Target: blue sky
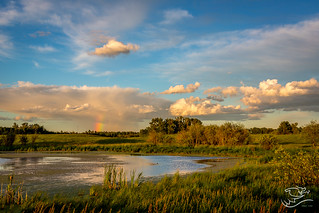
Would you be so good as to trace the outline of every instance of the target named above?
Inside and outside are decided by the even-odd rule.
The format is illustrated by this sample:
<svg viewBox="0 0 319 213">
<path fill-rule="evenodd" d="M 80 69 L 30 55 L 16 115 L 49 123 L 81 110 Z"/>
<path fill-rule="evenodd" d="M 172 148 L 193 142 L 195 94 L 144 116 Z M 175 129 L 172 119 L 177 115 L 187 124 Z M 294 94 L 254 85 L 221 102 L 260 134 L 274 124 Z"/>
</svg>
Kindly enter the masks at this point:
<svg viewBox="0 0 319 213">
<path fill-rule="evenodd" d="M 189 116 L 199 118 L 207 124 L 229 121 L 242 123 L 248 127 L 256 126 L 277 127 L 283 119 L 303 125 L 318 118 L 319 104 L 318 62 L 319 54 L 319 1 L 227 0 L 205 1 L 61 1 L 30 0 L 8 1 L 0 1 L 0 126 L 11 126 L 13 122 L 39 123 L 52 130 L 82 131 L 87 130 L 138 130 L 145 127 L 152 117 L 162 117 Z"/>
</svg>

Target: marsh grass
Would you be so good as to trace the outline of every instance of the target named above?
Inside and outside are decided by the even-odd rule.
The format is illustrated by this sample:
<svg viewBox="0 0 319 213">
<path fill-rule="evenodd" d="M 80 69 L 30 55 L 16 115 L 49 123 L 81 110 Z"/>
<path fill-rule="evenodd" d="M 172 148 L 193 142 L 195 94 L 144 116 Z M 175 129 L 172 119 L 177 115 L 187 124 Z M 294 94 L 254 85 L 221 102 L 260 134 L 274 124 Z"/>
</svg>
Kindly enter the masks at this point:
<svg viewBox="0 0 319 213">
<path fill-rule="evenodd" d="M 286 197 L 284 190 L 296 182 L 287 182 L 283 173 L 275 173 L 285 171 L 282 166 L 286 165 L 284 160 L 280 163 L 278 156 L 286 156 L 282 153 L 277 155 L 274 149 L 265 149 L 260 146 L 258 141 L 259 135 L 251 135 L 251 145 L 235 146 L 212 146 L 204 145 L 192 147 L 173 144 L 161 144 L 153 145 L 147 142 L 145 138 L 129 138 L 135 142 L 120 139 L 110 140 L 104 137 L 81 135 L 40 135 L 35 146 L 28 144 L 24 147 L 16 143 L 11 150 L 20 151 L 34 150 L 39 151 L 103 151 L 129 153 L 155 153 L 195 155 L 232 156 L 243 156 L 248 161 L 244 165 L 215 174 L 210 172 L 196 173 L 183 177 L 177 173 L 172 177 L 165 177 L 155 183 L 150 181 L 140 182 L 140 175 L 131 174 L 131 181 L 127 180 L 126 176 L 122 170 L 113 166 L 106 167 L 104 181 L 99 185 L 92 186 L 89 193 L 79 196 L 71 197 L 57 196 L 49 198 L 40 194 L 36 194 L 27 198 L 22 196 L 19 202 L 17 190 L 13 193 L 15 198 L 8 203 L 5 202 L 5 198 L 12 198 L 12 193 L 1 192 L 1 203 L 5 203 L 2 208 L 8 212 L 14 208 L 18 212 L 155 212 L 289 212 L 280 201 Z M 299 135 L 276 135 L 279 144 L 291 158 L 282 157 L 293 164 L 292 173 L 296 169 L 300 170 L 300 174 L 308 176 L 306 172 L 300 169 L 318 164 L 317 157 L 307 157 L 309 153 L 318 156 L 317 152 L 312 151 L 311 143 Z M 308 181 L 306 185 L 311 194 L 313 201 L 313 207 L 305 208 L 298 206 L 295 212 L 319 212 L 319 189 L 317 183 Z M 317 167 L 313 167 L 313 174 L 317 174 Z"/>
<path fill-rule="evenodd" d="M 1 209 L 5 209 L 9 207 L 10 208 L 15 206 L 16 205 L 18 206 L 23 204 L 23 203 L 27 201 L 27 195 L 26 193 L 23 197 L 22 186 L 21 184 L 15 186 L 13 181 L 14 177 L 15 176 L 11 175 L 9 177 L 9 182 L 5 188 L 4 187 L 2 183 L 1 187 L 0 198 Z"/>
<path fill-rule="evenodd" d="M 128 182 L 122 169 L 110 165 L 105 168 L 105 176 L 103 184 L 94 186 L 90 189 L 90 194 L 69 198 L 71 197 L 56 196 L 50 199 L 40 194 L 36 194 L 27 199 L 20 199 L 24 202 L 11 202 L 11 206 L 6 204 L 5 209 L 16 209 L 20 212 L 112 212 L 288 212 L 288 209 L 282 206 L 281 200 L 286 197 L 284 190 L 291 185 L 277 181 L 273 174 L 277 168 L 272 164 L 265 164 L 255 165 L 250 163 L 215 174 L 210 172 L 196 173 L 183 177 L 177 173 L 173 176 L 166 176 L 156 183 L 148 181 L 141 182 L 139 176 L 132 173 L 130 182 Z M 311 191 L 314 202 L 318 203 L 319 199 L 319 194 L 318 187 L 309 184 L 308 189 Z M 305 209 L 313 212 L 319 210 L 315 204 L 313 208 Z M 297 207 L 297 212 L 306 210 L 301 207 Z"/>
<path fill-rule="evenodd" d="M 250 135 L 251 144 L 247 145 L 223 145 L 199 145 L 192 147 L 174 143 L 162 143 L 155 145 L 147 141 L 147 137 L 121 138 L 109 138 L 95 135 L 77 134 L 53 134 L 43 135 L 39 134 L 35 143 L 31 143 L 23 146 L 17 142 L 12 146 L 0 145 L 0 151 L 25 151 L 29 152 L 40 151 L 44 152 L 51 151 L 74 152 L 97 151 L 128 153 L 153 154 L 153 153 L 164 154 L 201 155 L 248 157 L 259 157 L 274 153 L 273 147 L 267 150 L 260 145 L 260 141 L 263 135 Z M 312 149 L 312 145 L 311 142 L 300 134 L 294 135 L 275 135 L 278 141 L 278 145 L 282 146 L 286 149 L 293 152 L 294 150 L 301 149 L 306 151 Z M 28 135 L 30 142 L 32 135 Z"/>
</svg>

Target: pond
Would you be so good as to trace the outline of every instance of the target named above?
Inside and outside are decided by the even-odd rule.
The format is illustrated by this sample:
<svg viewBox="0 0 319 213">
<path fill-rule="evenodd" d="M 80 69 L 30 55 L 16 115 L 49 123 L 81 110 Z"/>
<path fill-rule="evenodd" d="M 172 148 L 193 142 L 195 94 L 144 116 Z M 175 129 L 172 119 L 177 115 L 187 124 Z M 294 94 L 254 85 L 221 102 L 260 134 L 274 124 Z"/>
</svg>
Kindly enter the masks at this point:
<svg viewBox="0 0 319 213">
<path fill-rule="evenodd" d="M 197 171 L 201 171 L 210 167 L 209 161 L 220 161 L 227 158 L 207 157 L 173 156 L 157 155 L 142 156 L 119 154 L 114 154 L 95 152 L 88 152 L 86 153 L 8 153 L 4 153 L 0 154 L 0 182 L 5 184 L 8 183 L 8 176 L 14 174 L 14 183 L 23 183 L 23 187 L 28 193 L 38 191 L 43 191 L 50 195 L 60 192 L 72 194 L 80 190 L 87 191 L 93 185 L 98 184 L 102 184 L 104 176 L 104 170 L 106 165 L 114 165 L 123 169 L 129 181 L 132 170 L 138 173 L 142 172 L 144 179 L 153 179 L 165 175 L 173 174 L 178 171 L 181 175 Z M 217 163 L 220 167 L 223 163 Z M 225 167 L 230 167 L 234 163 Z"/>
</svg>

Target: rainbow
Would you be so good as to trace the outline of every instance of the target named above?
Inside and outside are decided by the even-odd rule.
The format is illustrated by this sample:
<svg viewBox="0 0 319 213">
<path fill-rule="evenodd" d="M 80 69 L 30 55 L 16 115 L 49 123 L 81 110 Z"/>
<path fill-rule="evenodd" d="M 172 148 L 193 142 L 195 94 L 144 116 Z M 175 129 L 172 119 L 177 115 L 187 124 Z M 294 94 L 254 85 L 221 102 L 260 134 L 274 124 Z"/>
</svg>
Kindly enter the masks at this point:
<svg viewBox="0 0 319 213">
<path fill-rule="evenodd" d="M 96 120 L 95 125 L 95 126 L 94 130 L 98 132 L 103 131 L 104 129 L 104 124 L 103 120 L 104 122 L 104 117 L 103 115 L 99 115 Z"/>
<path fill-rule="evenodd" d="M 96 122 L 95 125 L 95 131 L 99 132 L 104 130 L 103 129 L 104 124 L 100 122 Z"/>
</svg>

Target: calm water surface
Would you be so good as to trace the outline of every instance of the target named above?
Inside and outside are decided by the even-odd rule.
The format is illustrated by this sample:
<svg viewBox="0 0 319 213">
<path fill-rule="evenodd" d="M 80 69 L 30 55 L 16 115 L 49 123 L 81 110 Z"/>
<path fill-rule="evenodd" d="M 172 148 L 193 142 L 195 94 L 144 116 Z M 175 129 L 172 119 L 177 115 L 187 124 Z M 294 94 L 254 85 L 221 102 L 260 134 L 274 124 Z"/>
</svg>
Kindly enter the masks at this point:
<svg viewBox="0 0 319 213">
<path fill-rule="evenodd" d="M 173 174 L 178 171 L 182 174 L 199 171 L 209 165 L 196 163 L 196 160 L 211 159 L 215 157 L 196 157 L 174 156 L 153 155 L 151 156 L 137 156 L 118 154 L 94 153 L 55 154 L 47 153 L 4 153 L 0 155 L 0 183 L 8 183 L 8 176 L 14 174 L 15 183 L 22 183 L 25 190 L 29 192 L 39 191 L 44 191 L 50 194 L 58 192 L 73 192 L 80 189 L 86 190 L 91 186 L 95 184 L 102 184 L 104 171 L 105 166 L 113 164 L 124 169 L 124 171 L 129 178 L 130 174 L 133 170 L 137 173 L 142 172 L 143 177 L 150 177 L 159 176 L 167 174 Z"/>
</svg>

